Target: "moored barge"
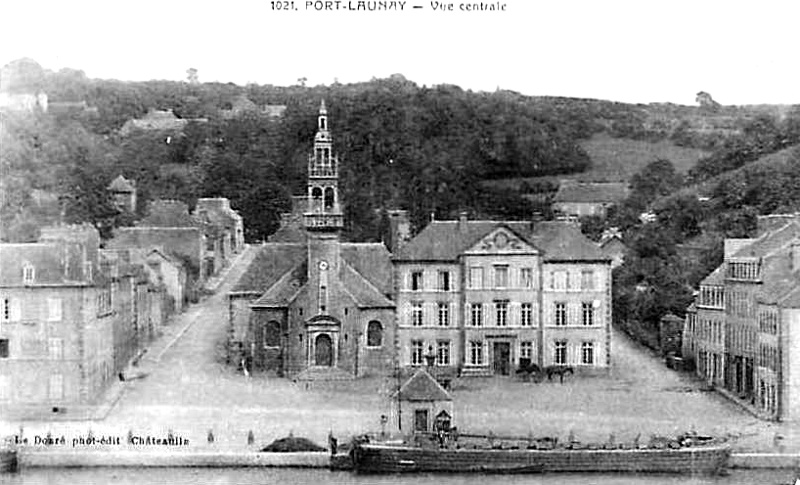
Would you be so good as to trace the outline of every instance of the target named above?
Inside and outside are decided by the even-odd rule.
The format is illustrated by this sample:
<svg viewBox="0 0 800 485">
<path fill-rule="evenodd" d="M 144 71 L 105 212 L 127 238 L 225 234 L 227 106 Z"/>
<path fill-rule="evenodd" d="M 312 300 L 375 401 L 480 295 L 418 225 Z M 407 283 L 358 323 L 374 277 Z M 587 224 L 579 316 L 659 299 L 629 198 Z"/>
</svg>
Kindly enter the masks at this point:
<svg viewBox="0 0 800 485">
<path fill-rule="evenodd" d="M 352 459 L 355 471 L 361 473 L 443 472 L 522 473 L 570 472 L 610 472 L 716 474 L 726 469 L 731 451 L 727 443 L 710 443 L 658 448 L 570 448 L 534 449 L 523 447 L 503 449 L 492 448 L 486 449 L 450 446 L 446 447 L 434 447 L 399 444 L 361 442 L 354 444 Z"/>
</svg>

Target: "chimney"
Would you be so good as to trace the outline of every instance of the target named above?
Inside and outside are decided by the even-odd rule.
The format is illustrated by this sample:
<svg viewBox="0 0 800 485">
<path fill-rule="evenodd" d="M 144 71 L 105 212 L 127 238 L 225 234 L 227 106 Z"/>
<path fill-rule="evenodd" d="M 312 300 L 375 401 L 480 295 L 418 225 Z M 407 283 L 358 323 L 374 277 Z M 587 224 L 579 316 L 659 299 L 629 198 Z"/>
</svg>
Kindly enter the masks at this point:
<svg viewBox="0 0 800 485">
<path fill-rule="evenodd" d="M 464 233 L 467 231 L 468 217 L 468 213 L 464 211 L 459 213 L 458 228 L 458 229 L 460 233 Z"/>
<path fill-rule="evenodd" d="M 387 213 L 389 220 L 389 235 L 388 248 L 390 252 L 396 252 L 411 238 L 410 222 L 407 210 L 389 210 Z"/>
</svg>

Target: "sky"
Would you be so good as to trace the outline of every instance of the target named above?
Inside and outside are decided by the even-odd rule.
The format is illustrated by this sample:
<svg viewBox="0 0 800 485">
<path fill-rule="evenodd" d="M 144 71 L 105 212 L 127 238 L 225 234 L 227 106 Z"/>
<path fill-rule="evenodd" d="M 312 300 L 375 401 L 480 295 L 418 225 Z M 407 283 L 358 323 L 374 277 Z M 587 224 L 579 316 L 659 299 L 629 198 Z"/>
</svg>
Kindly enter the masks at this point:
<svg viewBox="0 0 800 485">
<path fill-rule="evenodd" d="M 485 1 L 485 5 L 505 5 L 505 11 L 461 11 L 462 4 L 480 4 L 479 0 L 444 2 L 405 0 L 403 10 L 373 11 L 315 10 L 326 2 L 294 0 L 294 10 L 276 10 L 279 3 L 268 0 L 113 0 L 4 0 L 0 5 L 0 66 L 20 57 L 31 57 L 47 69 L 73 68 L 82 70 L 90 77 L 140 81 L 152 79 L 186 80 L 186 69 L 196 67 L 201 81 L 290 85 L 305 77 L 310 85 L 367 81 L 399 73 L 420 85 L 453 84 L 475 91 L 513 90 L 524 94 L 594 98 L 636 103 L 665 102 L 694 105 L 697 91 L 707 91 L 721 104 L 800 104 L 800 39 L 797 32 L 800 0 L 721 1 L 713 0 L 525 0 Z M 453 11 L 433 10 L 434 3 L 453 5 Z M 357 6 L 357 0 L 341 0 L 340 7 Z"/>
</svg>

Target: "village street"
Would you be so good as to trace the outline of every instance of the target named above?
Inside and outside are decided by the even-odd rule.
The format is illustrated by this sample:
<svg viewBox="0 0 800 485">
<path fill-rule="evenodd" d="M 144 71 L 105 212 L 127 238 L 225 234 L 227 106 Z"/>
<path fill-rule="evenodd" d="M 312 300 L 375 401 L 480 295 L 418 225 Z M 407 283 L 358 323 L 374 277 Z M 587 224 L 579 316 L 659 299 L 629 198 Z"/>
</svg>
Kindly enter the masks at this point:
<svg viewBox="0 0 800 485">
<path fill-rule="evenodd" d="M 247 433 L 252 431 L 256 440 L 250 449 L 291 433 L 324 443 L 329 430 L 340 436 L 380 429 L 380 414 L 391 415 L 390 396 L 398 384 L 390 378 L 367 378 L 354 381 L 305 383 L 256 374 L 247 377 L 223 361 L 227 328 L 227 294 L 258 247 L 249 247 L 228 272 L 215 294 L 190 307 L 170 324 L 171 332 L 153 346 L 137 370 L 147 377 L 126 381 L 124 393 L 103 421 L 24 422 L 26 433 L 75 436 L 83 434 L 126 436 L 129 431 L 138 436 L 166 437 L 170 433 L 189 440 L 191 447 L 247 448 Z M 565 382 L 522 382 L 514 378 L 463 379 L 454 383 L 455 420 L 460 429 L 506 435 L 567 436 L 571 431 L 578 440 L 606 441 L 611 433 L 617 441 L 631 440 L 638 435 L 645 441 L 652 434 L 673 434 L 694 429 L 702 433 L 743 436 L 738 445 L 741 449 L 777 451 L 774 440 L 776 431 L 784 437 L 779 443 L 787 449 L 800 448 L 790 426 L 761 422 L 706 388 L 691 376 L 668 370 L 656 357 L 632 343 L 628 338 L 614 331 L 612 341 L 613 370 L 606 376 L 569 376 Z M 214 436 L 213 445 L 208 442 L 209 430 Z"/>
</svg>

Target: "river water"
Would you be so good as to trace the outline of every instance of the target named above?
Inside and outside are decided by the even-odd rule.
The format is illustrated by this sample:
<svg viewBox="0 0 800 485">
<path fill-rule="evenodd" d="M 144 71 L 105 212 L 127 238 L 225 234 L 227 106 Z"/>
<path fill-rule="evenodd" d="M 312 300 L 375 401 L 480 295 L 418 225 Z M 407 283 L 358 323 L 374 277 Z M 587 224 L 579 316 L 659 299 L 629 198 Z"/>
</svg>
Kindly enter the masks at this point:
<svg viewBox="0 0 800 485">
<path fill-rule="evenodd" d="M 439 485 L 473 484 L 488 485 L 652 485 L 656 484 L 693 485 L 729 484 L 744 485 L 773 485 L 794 483 L 795 472 L 788 470 L 736 470 L 722 476 L 641 475 L 621 474 L 543 474 L 517 475 L 449 474 L 357 475 L 347 472 L 315 469 L 236 468 L 28 468 L 16 474 L 0 475 L 0 483 L 12 485 L 35 485 L 48 484 L 59 485 L 78 484 L 82 485 L 107 484 L 131 485 L 168 484 L 244 485 L 291 484 L 360 484 L 369 485 L 392 484 Z"/>
</svg>

